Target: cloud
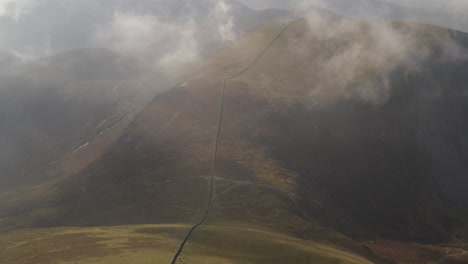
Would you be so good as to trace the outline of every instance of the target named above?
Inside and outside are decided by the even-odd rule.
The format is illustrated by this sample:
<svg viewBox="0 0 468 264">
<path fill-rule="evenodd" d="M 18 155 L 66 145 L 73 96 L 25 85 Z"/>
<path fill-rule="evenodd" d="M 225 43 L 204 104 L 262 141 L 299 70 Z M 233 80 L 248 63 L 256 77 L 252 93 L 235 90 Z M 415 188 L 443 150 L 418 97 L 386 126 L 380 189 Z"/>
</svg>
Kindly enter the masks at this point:
<svg viewBox="0 0 468 264">
<path fill-rule="evenodd" d="M 165 24 L 159 21 L 156 17 L 149 15 L 128 14 L 116 12 L 113 21 L 107 25 L 105 25 L 98 27 L 95 33 L 95 38 L 98 45 L 107 46 L 107 45 L 119 52 L 129 55 L 139 57 L 143 56 L 154 48 L 154 49 L 158 48 L 159 44 L 163 44 L 164 37 L 176 29 L 169 24 Z M 176 35 L 178 32 L 174 32 Z"/>
<path fill-rule="evenodd" d="M 465 11 L 468 7 L 468 2 L 465 0 L 447 0 L 445 1 L 433 0 L 389 0 L 387 1 L 390 2 L 403 5 L 416 7 L 423 8 L 435 9 L 439 9 L 441 8 L 445 10 L 457 10 L 461 11 L 464 9 Z"/>
<path fill-rule="evenodd" d="M 223 43 L 235 41 L 238 37 L 235 27 L 234 22 L 234 18 L 231 14 L 231 9 L 229 5 L 224 1 L 215 1 L 216 4 L 212 13 L 216 23 L 218 26 L 218 33 L 220 36 Z"/>
<path fill-rule="evenodd" d="M 458 60 L 466 57 L 466 53 L 453 39 L 449 38 L 448 34 L 430 27 L 411 23 L 372 22 L 368 23 L 329 17 L 326 14 L 313 10 L 302 13 L 307 20 L 309 41 L 308 46 L 293 42 L 294 49 L 303 56 L 315 48 L 320 51 L 313 59 L 312 66 L 310 70 L 313 77 L 309 82 L 311 87 L 310 98 L 315 98 L 317 102 L 333 102 L 340 99 L 357 99 L 374 104 L 381 104 L 387 101 L 392 87 L 391 74 L 397 70 L 403 69 L 407 72 L 422 70 L 424 62 L 433 56 L 436 46 L 439 50 L 438 60 Z"/>
<path fill-rule="evenodd" d="M 252 8 L 257 9 L 278 8 L 288 9 L 294 6 L 295 0 L 240 0 L 238 1 Z"/>
<path fill-rule="evenodd" d="M 134 58 L 143 63 L 148 67 L 155 68 L 169 68 L 173 69 L 179 64 L 188 64 L 199 60 L 200 48 L 195 36 L 198 29 L 197 24 L 190 20 L 184 21 L 183 23 L 165 22 L 157 16 L 148 14 L 124 13 L 116 12 L 112 22 L 97 29 L 95 33 L 95 39 L 96 45 L 110 48 L 123 55 L 129 57 Z"/>
<path fill-rule="evenodd" d="M 229 1 L 219 0 L 138 0 L 108 0 L 102 1 L 84 0 L 0 0 L 0 52 L 7 52 L 16 56 L 24 62 L 66 51 L 82 48 L 110 48 L 123 55 L 134 59 L 149 69 L 174 69 L 183 65 L 193 65 L 227 45 L 236 41 L 240 35 L 235 24 L 232 7 Z"/>
<path fill-rule="evenodd" d="M 111 22 L 98 26 L 94 33 L 94 45 L 111 48 L 119 53 L 129 57 L 135 58 L 149 66 L 158 69 L 174 70 L 180 66 L 193 64 L 198 62 L 213 49 L 213 45 L 221 45 L 233 42 L 238 38 L 234 18 L 231 13 L 231 8 L 226 2 L 210 0 L 205 3 L 210 11 L 204 10 L 205 15 L 200 16 L 196 7 L 192 5 L 191 1 L 187 1 L 185 5 L 178 8 L 182 15 L 169 15 L 167 10 L 161 14 L 141 11 L 116 11 Z"/>
<path fill-rule="evenodd" d="M 35 6 L 39 4 L 40 4 L 41 0 L 0 0 L 0 17 L 7 17 L 16 20 L 20 19 L 22 15 L 29 13 L 33 8 Z"/>
<path fill-rule="evenodd" d="M 200 46 L 198 42 L 195 37 L 198 27 L 191 21 L 186 23 L 181 27 L 176 29 L 178 32 L 177 36 L 171 36 L 173 37 L 171 41 L 172 44 L 170 48 L 164 52 L 161 58 L 157 61 L 157 65 L 160 69 L 164 69 L 167 71 L 172 72 L 176 70 L 178 66 L 181 66 L 198 62 L 201 58 L 200 53 Z"/>
</svg>

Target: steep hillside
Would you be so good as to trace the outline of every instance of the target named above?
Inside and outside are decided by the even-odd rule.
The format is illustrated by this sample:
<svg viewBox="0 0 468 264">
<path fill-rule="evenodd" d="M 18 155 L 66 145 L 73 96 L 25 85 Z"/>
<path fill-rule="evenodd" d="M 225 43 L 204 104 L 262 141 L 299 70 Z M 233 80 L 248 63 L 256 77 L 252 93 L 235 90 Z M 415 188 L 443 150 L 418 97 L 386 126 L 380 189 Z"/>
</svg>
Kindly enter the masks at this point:
<svg viewBox="0 0 468 264">
<path fill-rule="evenodd" d="M 115 53 L 104 49 L 85 49 L 62 54 L 23 65 L 18 73 L 0 77 L 0 141 L 2 145 L 0 152 L 0 189 L 5 190 L 13 187 L 34 185 L 59 175 L 64 176 L 71 174 L 60 164 L 72 156 L 78 156 L 81 148 L 86 147 L 89 142 L 102 136 L 116 127 L 121 126 L 132 112 L 139 111 L 148 101 L 147 97 L 152 95 L 158 88 L 150 88 L 143 78 L 137 78 L 136 71 L 132 66 L 132 61 L 124 59 Z M 70 169 L 76 172 L 90 164 L 82 158 L 75 164 L 79 167 Z M 95 150 L 84 159 L 92 160 L 99 150 Z M 113 136 L 100 140 L 104 144 Z M 60 173 L 53 171 L 60 168 Z M 67 163 L 74 163 L 71 159 Z"/>
</svg>

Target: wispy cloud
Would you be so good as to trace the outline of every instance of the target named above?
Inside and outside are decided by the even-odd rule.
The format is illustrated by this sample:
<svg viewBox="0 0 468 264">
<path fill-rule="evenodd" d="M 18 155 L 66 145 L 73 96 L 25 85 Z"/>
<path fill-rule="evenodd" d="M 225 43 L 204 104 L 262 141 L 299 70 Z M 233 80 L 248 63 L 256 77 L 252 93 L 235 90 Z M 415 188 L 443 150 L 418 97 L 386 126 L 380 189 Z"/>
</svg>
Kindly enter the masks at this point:
<svg viewBox="0 0 468 264">
<path fill-rule="evenodd" d="M 440 60 L 457 60 L 466 56 L 462 48 L 444 32 L 435 30 L 429 27 L 412 23 L 402 24 L 386 22 L 359 22 L 346 19 L 332 19 L 312 9 L 310 12 L 306 11 L 302 15 L 307 18 L 310 41 L 311 45 L 319 45 L 323 43 L 320 47 L 321 53 L 315 57 L 311 73 L 314 77 L 311 87 L 311 96 L 329 101 L 333 101 L 342 98 L 353 98 L 363 100 L 370 103 L 379 104 L 387 101 L 391 87 L 391 74 L 398 69 L 403 69 L 408 72 L 420 70 L 427 59 L 435 54 L 433 50 L 437 47 Z M 296 52 L 310 52 L 311 46 L 302 46 L 295 47 Z"/>
<path fill-rule="evenodd" d="M 230 7 L 226 2 L 209 0 L 209 7 L 211 11 L 207 12 L 207 16 L 200 18 L 195 11 L 190 10 L 182 17 L 173 17 L 168 20 L 166 16 L 154 13 L 148 13 L 131 11 L 127 12 L 115 12 L 113 20 L 106 24 L 99 26 L 94 33 L 94 41 L 96 46 L 109 47 L 124 55 L 135 58 L 156 68 L 173 69 L 184 64 L 192 64 L 198 62 L 214 43 L 227 43 L 235 41 L 238 37 Z"/>
<path fill-rule="evenodd" d="M 139 61 L 146 69 L 164 69 L 168 71 L 181 67 L 197 63 L 203 58 L 225 45 L 236 41 L 239 35 L 233 14 L 233 8 L 228 1 L 220 0 L 175 1 L 171 0 L 143 0 L 139 1 L 121 0 L 96 1 L 92 0 L 0 0 L 0 52 L 7 52 L 23 61 L 27 61 L 72 49 L 94 47 L 112 49 L 121 54 Z"/>
<path fill-rule="evenodd" d="M 214 9 L 212 13 L 215 21 L 218 26 L 218 33 L 223 43 L 235 41 L 238 37 L 235 27 L 234 22 L 234 18 L 231 13 L 231 7 L 224 1 L 214 1 L 215 5 Z"/>
<path fill-rule="evenodd" d="M 20 19 L 22 15 L 29 13 L 33 7 L 39 4 L 40 4 L 41 0 L 0 0 L 0 17 L 7 17 L 16 20 Z"/>
</svg>

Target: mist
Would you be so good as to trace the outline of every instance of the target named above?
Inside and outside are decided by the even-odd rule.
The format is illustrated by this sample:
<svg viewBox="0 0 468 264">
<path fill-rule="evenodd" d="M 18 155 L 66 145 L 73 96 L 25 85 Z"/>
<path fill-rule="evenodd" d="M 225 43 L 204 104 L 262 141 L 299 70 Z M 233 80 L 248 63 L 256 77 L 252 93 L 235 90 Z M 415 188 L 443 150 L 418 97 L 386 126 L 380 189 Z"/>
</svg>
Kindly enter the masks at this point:
<svg viewBox="0 0 468 264">
<path fill-rule="evenodd" d="M 449 32 L 439 28 L 427 25 L 423 25 L 412 22 L 402 23 L 380 20 L 370 22 L 366 21 L 341 18 L 324 10 L 317 10 L 314 6 L 327 6 L 330 2 L 320 1 L 301 1 L 297 3 L 297 9 L 300 17 L 304 17 L 308 25 L 309 44 L 299 43 L 292 43 L 291 49 L 303 55 L 313 47 L 319 46 L 322 52 L 313 57 L 310 75 L 314 78 L 306 81 L 311 87 L 310 95 L 314 104 L 325 104 L 345 99 L 358 99 L 362 101 L 377 105 L 385 103 L 388 99 L 392 88 L 392 76 L 395 71 L 403 71 L 406 75 L 424 70 L 427 63 L 431 60 L 438 63 L 463 61 L 468 57 L 467 49 L 450 36 Z M 374 6 L 366 10 L 363 5 L 360 13 L 373 14 Z"/>
<path fill-rule="evenodd" d="M 222 47 L 235 41 L 242 32 L 235 25 L 231 4 L 224 1 L 206 0 L 197 2 L 185 1 L 137 1 L 98 1 L 86 0 L 82 1 L 30 0 L 18 1 L 2 0 L 0 4 L 0 51 L 15 59 L 25 62 L 80 48 L 103 48 L 110 49 L 125 57 L 138 61 L 145 70 L 172 72 L 178 68 L 193 65 Z M 4 66 L 9 62 L 2 60 Z"/>
</svg>

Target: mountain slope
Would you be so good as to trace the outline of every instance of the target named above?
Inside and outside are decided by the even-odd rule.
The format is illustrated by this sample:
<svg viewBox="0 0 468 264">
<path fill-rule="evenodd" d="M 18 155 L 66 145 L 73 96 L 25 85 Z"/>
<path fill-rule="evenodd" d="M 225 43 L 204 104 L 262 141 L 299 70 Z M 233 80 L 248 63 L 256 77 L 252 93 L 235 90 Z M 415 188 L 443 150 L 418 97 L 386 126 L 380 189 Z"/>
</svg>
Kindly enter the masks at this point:
<svg viewBox="0 0 468 264">
<path fill-rule="evenodd" d="M 26 65 L 15 75 L 6 75 L 1 77 L 0 92 L 1 96 L 0 139 L 3 147 L 0 153 L 1 189 L 40 183 L 53 177 L 50 168 L 61 158 L 76 151 L 87 142 L 103 134 L 105 130 L 114 126 L 128 114 L 140 108 L 144 103 L 144 97 L 149 94 L 147 87 L 139 86 L 129 87 L 135 75 L 130 63 L 113 52 L 102 49 L 87 49 L 62 54 Z"/>
</svg>

